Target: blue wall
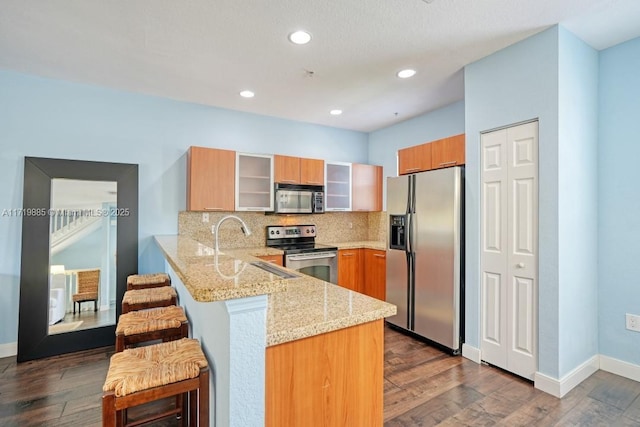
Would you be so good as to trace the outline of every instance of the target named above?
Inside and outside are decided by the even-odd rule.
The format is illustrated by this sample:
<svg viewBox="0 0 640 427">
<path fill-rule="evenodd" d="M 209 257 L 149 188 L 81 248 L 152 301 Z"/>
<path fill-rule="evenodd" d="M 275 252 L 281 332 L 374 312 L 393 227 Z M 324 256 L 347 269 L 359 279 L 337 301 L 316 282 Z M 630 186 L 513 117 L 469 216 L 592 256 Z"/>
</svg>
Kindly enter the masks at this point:
<svg viewBox="0 0 640 427">
<path fill-rule="evenodd" d="M 598 305 L 597 212 L 598 208 L 597 185 L 598 109 L 598 52 L 560 26 L 559 31 L 559 75 L 558 198 L 558 236 L 559 246 L 558 275 L 559 279 L 558 296 L 559 365 L 558 372 L 561 378 L 590 358 L 598 354 Z M 546 170 L 540 169 L 541 175 Z"/>
<path fill-rule="evenodd" d="M 640 366 L 640 333 L 625 330 L 625 313 L 640 314 L 640 188 L 640 169 L 638 162 L 640 155 L 640 37 L 600 52 L 598 181 L 599 203 L 599 228 L 598 241 L 599 275 L 599 348 L 600 354 L 635 364 Z"/>
<path fill-rule="evenodd" d="M 558 379 L 558 362 L 559 344 L 558 327 L 559 317 L 558 294 L 558 125 L 558 26 L 547 30 L 480 60 L 465 67 L 466 166 L 466 302 L 465 337 L 467 344 L 479 349 L 480 343 L 480 138 L 481 132 L 519 122 L 539 118 L 539 317 L 538 332 L 539 364 L 538 371 Z"/>
<path fill-rule="evenodd" d="M 464 101 L 459 101 L 450 105 L 434 111 L 380 130 L 369 133 L 369 163 L 384 166 L 384 176 L 397 176 L 397 150 L 465 132 L 464 113 Z"/>
<path fill-rule="evenodd" d="M 275 153 L 322 158 L 329 160 L 366 163 L 368 158 L 367 134 L 180 102 L 97 87 L 24 75 L 0 70 L 0 203 L 0 339 L 0 344 L 15 342 L 17 338 L 21 233 L 21 218 L 2 215 L 2 209 L 21 208 L 24 156 L 47 157 L 139 164 L 139 180 L 140 272 L 163 270 L 162 257 L 154 256 L 157 250 L 151 239 L 154 234 L 177 234 L 178 213 L 186 207 L 186 151 L 190 145 L 217 147 L 255 153 Z"/>
</svg>

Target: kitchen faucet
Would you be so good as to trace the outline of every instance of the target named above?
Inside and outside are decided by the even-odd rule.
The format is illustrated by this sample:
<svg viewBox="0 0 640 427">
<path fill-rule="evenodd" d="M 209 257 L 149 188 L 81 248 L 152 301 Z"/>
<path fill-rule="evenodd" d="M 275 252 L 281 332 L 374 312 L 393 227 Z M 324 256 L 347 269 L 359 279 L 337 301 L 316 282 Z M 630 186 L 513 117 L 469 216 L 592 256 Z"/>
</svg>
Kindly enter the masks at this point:
<svg viewBox="0 0 640 427">
<path fill-rule="evenodd" d="M 228 215 L 221 218 L 212 229 L 212 230 L 215 235 L 215 254 L 219 254 L 219 229 L 223 222 L 229 219 L 235 219 L 241 223 L 241 229 L 245 236 L 251 236 L 251 231 L 243 220 L 237 216 L 233 215 Z"/>
</svg>

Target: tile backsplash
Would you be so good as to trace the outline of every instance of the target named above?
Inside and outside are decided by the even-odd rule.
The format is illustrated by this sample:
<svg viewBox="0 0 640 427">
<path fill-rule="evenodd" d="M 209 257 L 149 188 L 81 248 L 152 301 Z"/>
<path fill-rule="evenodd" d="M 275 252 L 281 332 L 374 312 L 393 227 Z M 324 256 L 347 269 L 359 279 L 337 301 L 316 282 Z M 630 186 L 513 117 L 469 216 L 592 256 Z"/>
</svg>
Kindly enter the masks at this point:
<svg viewBox="0 0 640 427">
<path fill-rule="evenodd" d="M 240 231 L 240 224 L 232 219 L 225 221 L 220 229 L 219 243 L 221 248 L 258 247 L 265 245 L 266 235 L 266 225 L 315 224 L 317 231 L 316 242 L 321 243 L 331 243 L 374 240 L 379 241 L 386 241 L 387 216 L 385 212 L 331 212 L 313 215 L 267 215 L 255 212 L 201 212 L 181 211 L 178 218 L 178 230 L 179 234 L 188 236 L 202 243 L 213 247 L 214 239 L 211 228 L 224 216 L 232 214 L 242 218 L 253 234 L 246 236 Z M 208 222 L 203 221 L 207 215 Z"/>
</svg>

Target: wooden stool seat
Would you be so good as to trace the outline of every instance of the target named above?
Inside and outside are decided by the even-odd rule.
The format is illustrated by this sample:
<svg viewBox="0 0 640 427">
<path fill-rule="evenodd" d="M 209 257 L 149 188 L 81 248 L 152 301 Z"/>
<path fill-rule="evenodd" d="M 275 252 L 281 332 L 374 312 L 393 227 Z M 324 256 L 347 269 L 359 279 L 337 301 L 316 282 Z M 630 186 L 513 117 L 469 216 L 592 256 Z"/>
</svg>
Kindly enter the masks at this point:
<svg viewBox="0 0 640 427">
<path fill-rule="evenodd" d="M 183 308 L 178 306 L 169 306 L 137 311 L 133 311 L 120 315 L 116 328 L 116 352 L 119 352 L 132 345 L 137 343 L 161 339 L 165 341 L 177 340 L 188 336 L 188 322 Z"/>
<path fill-rule="evenodd" d="M 124 294 L 122 302 L 122 313 L 124 314 L 133 311 L 145 309 L 169 306 L 177 304 L 177 292 L 172 286 L 164 286 L 163 287 L 153 288 L 148 288 L 128 290 Z"/>
<path fill-rule="evenodd" d="M 171 280 L 169 275 L 165 273 L 153 273 L 151 274 L 143 274 L 129 275 L 127 279 L 127 290 L 137 289 L 152 288 L 171 285 Z"/>
<path fill-rule="evenodd" d="M 189 425 L 209 426 L 209 379 L 208 364 L 197 339 L 184 338 L 179 340 L 132 349 L 128 349 L 113 355 L 110 360 L 110 365 L 103 388 L 102 404 L 103 426 L 137 425 L 173 415 L 181 416 L 182 424 L 187 425 L 187 414 Z M 141 420 L 137 420 L 129 424 L 126 415 L 126 409 L 171 396 L 181 397 L 185 393 L 189 393 L 189 415 L 184 410 L 184 400 L 179 398 L 175 409 Z"/>
</svg>

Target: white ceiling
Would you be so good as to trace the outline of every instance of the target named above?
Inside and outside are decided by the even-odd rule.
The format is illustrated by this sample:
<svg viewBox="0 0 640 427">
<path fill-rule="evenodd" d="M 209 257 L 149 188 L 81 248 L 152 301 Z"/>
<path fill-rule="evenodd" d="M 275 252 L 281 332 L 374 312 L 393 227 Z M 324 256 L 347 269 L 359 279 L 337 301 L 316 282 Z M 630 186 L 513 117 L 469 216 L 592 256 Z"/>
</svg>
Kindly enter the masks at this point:
<svg viewBox="0 0 640 427">
<path fill-rule="evenodd" d="M 599 50 L 640 35 L 640 0 L 207 0 L 1 0 L 0 5 L 0 68 L 60 79 L 86 83 L 259 114 L 367 132 L 385 127 L 463 99 L 463 66 L 558 23 Z M 299 46 L 288 43 L 287 34 L 298 29 L 307 29 L 314 37 L 309 45 Z M 399 80 L 394 73 L 408 67 L 418 70 L 415 78 Z M 240 98 L 238 92 L 249 88 L 257 94 L 253 99 Z M 329 116 L 329 109 L 343 109 L 342 116 Z"/>
</svg>

